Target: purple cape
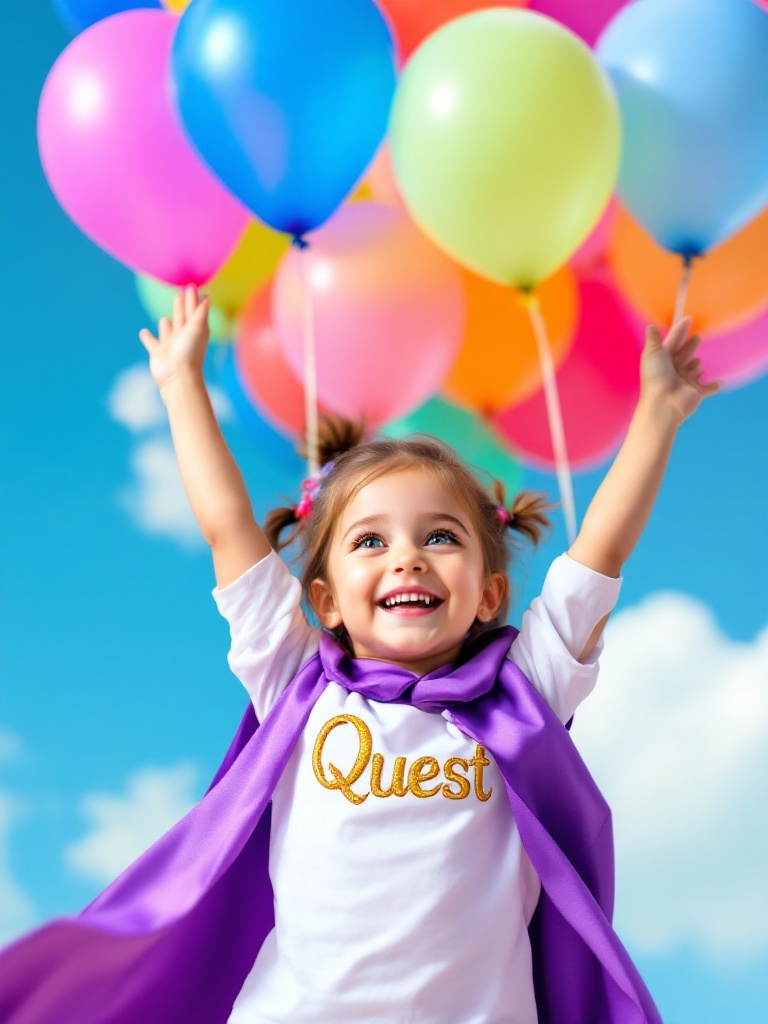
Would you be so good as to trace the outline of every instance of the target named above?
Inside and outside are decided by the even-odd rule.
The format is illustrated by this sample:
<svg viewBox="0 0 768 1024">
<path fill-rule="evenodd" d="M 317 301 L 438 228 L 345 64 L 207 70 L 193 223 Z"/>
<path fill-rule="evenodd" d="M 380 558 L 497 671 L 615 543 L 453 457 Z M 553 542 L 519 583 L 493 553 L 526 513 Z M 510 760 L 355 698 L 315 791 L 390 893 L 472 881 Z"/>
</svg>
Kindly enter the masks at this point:
<svg viewBox="0 0 768 1024">
<path fill-rule="evenodd" d="M 222 764 L 202 801 L 127 869 L 78 916 L 54 921 L 18 940 L 0 956 L 0 1019 L 6 1024 L 223 1024 L 267 934 L 274 927 L 273 900 L 268 871 L 271 796 L 319 695 L 331 680 L 374 700 L 405 702 L 430 713 L 449 709 L 457 726 L 492 754 L 502 774 L 521 839 L 542 884 L 542 894 L 530 928 L 539 1024 L 651 1024 L 661 1020 L 650 994 L 612 928 L 614 863 L 610 811 L 563 725 L 519 669 L 505 656 L 517 631 L 506 626 L 483 634 L 463 652 L 460 660 L 420 677 L 405 669 L 369 659 L 351 659 L 327 634 L 322 636 L 319 651 L 300 669 L 260 726 L 250 705 Z"/>
</svg>

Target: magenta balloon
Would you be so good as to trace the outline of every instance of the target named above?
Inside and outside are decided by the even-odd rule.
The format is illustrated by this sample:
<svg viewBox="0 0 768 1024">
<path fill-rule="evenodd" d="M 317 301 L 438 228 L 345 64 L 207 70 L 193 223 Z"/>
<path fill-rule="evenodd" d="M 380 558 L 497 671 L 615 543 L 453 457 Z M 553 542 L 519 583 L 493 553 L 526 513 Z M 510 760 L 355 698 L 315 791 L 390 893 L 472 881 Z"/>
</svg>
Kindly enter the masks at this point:
<svg viewBox="0 0 768 1024">
<path fill-rule="evenodd" d="M 768 308 L 754 320 L 734 330 L 723 334 L 704 336 L 698 353 L 703 369 L 702 379 L 706 381 L 721 380 L 724 390 L 733 390 L 746 385 L 764 375 L 768 370 Z"/>
<path fill-rule="evenodd" d="M 572 469 L 585 472 L 604 462 L 618 446 L 629 424 L 639 393 L 639 363 L 642 340 L 614 290 L 603 281 L 582 281 L 579 287 L 581 315 L 574 344 L 556 376 L 563 418 L 568 455 Z M 528 400 L 498 414 L 493 421 L 523 462 L 546 471 L 553 471 L 554 459 L 543 392 L 539 391 Z"/>
<path fill-rule="evenodd" d="M 619 10 L 627 5 L 630 0 L 531 0 L 529 10 L 550 16 L 580 36 L 588 45 L 592 46 L 604 28 Z"/>
<path fill-rule="evenodd" d="M 38 109 L 38 141 L 42 165 L 52 191 L 68 215 L 91 240 L 132 269 L 174 285 L 203 284 L 223 264 L 247 224 L 250 215 L 201 162 L 184 135 L 173 106 L 169 73 L 171 43 L 179 18 L 167 11 L 136 9 L 115 15 L 94 24 L 74 39 L 56 61 L 45 82 Z"/>
<path fill-rule="evenodd" d="M 335 411 L 353 417 L 364 415 L 369 423 L 377 425 L 411 411 L 437 391 L 458 353 L 466 316 L 466 300 L 461 274 L 452 262 L 428 242 L 402 211 L 373 202 L 359 202 L 344 207 L 325 225 L 310 235 L 310 247 L 300 252 L 292 248 L 278 268 L 273 287 L 273 322 L 290 365 L 304 380 L 304 298 L 301 260 L 305 262 L 315 328 L 319 398 Z"/>
</svg>

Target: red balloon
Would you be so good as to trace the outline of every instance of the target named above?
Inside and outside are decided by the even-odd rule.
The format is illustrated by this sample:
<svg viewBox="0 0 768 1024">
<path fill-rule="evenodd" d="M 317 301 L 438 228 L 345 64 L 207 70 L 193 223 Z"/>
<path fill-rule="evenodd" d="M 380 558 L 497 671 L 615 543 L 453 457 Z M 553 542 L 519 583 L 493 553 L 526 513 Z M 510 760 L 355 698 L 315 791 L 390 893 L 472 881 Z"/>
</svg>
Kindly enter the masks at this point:
<svg viewBox="0 0 768 1024">
<path fill-rule="evenodd" d="M 271 281 L 252 295 L 240 316 L 234 354 L 239 377 L 246 395 L 264 419 L 281 432 L 295 438 L 304 433 L 306 424 L 304 390 L 286 361 L 271 322 Z M 320 414 L 327 414 L 328 410 L 319 404 Z"/>
<path fill-rule="evenodd" d="M 528 0 L 498 0 L 494 3 L 487 0 L 377 0 L 379 7 L 387 17 L 392 28 L 401 65 L 426 37 L 448 21 L 471 12 L 492 6 L 501 7 L 526 7 Z"/>
<path fill-rule="evenodd" d="M 593 280 L 579 283 L 581 318 L 573 346 L 556 375 L 570 465 L 573 470 L 586 471 L 604 462 L 618 447 L 628 426 L 639 395 L 639 365 L 641 341 L 634 323 L 613 289 L 603 281 Z M 543 391 L 539 390 L 532 398 L 498 414 L 492 420 L 521 459 L 536 468 L 552 471 L 555 463 Z"/>
</svg>

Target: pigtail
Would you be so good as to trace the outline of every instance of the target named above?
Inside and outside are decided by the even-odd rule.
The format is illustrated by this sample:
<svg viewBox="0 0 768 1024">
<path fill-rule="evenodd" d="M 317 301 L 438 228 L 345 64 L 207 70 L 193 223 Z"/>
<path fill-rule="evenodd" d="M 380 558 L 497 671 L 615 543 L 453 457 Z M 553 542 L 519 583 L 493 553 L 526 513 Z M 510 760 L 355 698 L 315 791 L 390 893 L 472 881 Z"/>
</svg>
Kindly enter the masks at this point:
<svg viewBox="0 0 768 1024">
<path fill-rule="evenodd" d="M 278 552 L 287 547 L 293 542 L 299 530 L 301 520 L 296 514 L 295 505 L 293 508 L 285 506 L 271 511 L 266 516 L 263 528 L 264 533 L 273 549 Z M 291 534 L 281 541 L 280 537 L 284 530 L 291 526 L 295 527 Z"/>
<path fill-rule="evenodd" d="M 507 506 L 503 484 L 498 480 L 494 480 L 492 487 L 501 524 L 522 535 L 535 546 L 541 542 L 544 533 L 552 528 L 547 513 L 556 507 L 542 492 L 522 491 L 516 495 L 510 509 Z"/>
<path fill-rule="evenodd" d="M 356 447 L 365 440 L 367 432 L 364 420 L 354 421 L 341 416 L 330 414 L 320 418 L 318 424 L 318 455 L 320 466 L 324 466 L 333 461 L 346 452 Z M 298 449 L 299 453 L 305 460 L 308 456 L 308 446 L 306 434 L 303 434 Z"/>
<path fill-rule="evenodd" d="M 327 475 L 336 459 L 361 444 L 366 435 L 364 420 L 354 421 L 335 415 L 328 415 L 320 418 L 318 425 L 318 456 L 321 468 L 320 475 Z M 314 494 L 319 493 L 320 483 L 316 480 L 305 480 L 302 486 L 303 497 L 294 507 L 286 506 L 272 510 L 266 515 L 263 530 L 274 551 L 280 551 L 289 546 L 302 530 L 313 504 L 307 497 L 307 492 Z M 301 438 L 297 450 L 303 458 L 307 457 L 308 447 L 306 433 Z M 292 531 L 281 541 L 282 532 L 292 527 Z"/>
</svg>

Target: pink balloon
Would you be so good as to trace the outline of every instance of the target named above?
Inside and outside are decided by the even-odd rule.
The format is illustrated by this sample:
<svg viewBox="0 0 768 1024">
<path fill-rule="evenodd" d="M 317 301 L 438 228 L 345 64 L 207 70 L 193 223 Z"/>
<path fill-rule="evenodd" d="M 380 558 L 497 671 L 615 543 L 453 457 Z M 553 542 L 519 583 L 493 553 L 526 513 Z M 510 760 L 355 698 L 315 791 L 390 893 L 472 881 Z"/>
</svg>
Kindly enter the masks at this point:
<svg viewBox="0 0 768 1024">
<path fill-rule="evenodd" d="M 305 428 L 305 408 L 304 389 L 288 365 L 271 322 L 271 298 L 272 286 L 270 282 L 251 297 L 243 310 L 239 321 L 234 353 L 240 379 L 247 396 L 266 421 L 276 429 L 292 437 L 298 436 Z M 328 411 L 321 406 L 320 413 Z"/>
<path fill-rule="evenodd" d="M 702 363 L 704 381 L 721 380 L 724 390 L 732 390 L 742 387 L 764 375 L 768 369 L 768 309 L 754 320 L 724 334 L 708 335 L 703 338 L 697 353 Z"/>
<path fill-rule="evenodd" d="M 606 460 L 618 446 L 627 428 L 639 395 L 639 364 L 641 344 L 635 327 L 614 290 L 601 280 L 580 282 L 581 317 L 574 345 L 556 375 L 563 418 L 568 456 L 572 469 L 582 471 L 594 468 Z M 539 391 L 533 397 L 497 415 L 493 421 L 523 461 L 546 471 L 553 471 L 554 459 L 543 391 Z"/>
<path fill-rule="evenodd" d="M 173 107 L 169 67 L 171 46 L 178 18 L 169 12 L 153 9 L 134 9 L 103 19 L 77 36 L 60 55 L 46 79 L 38 109 L 38 142 L 43 168 L 51 189 L 64 210 L 88 237 L 127 266 L 173 285 L 202 284 L 222 265 L 247 225 L 249 213 L 208 170 L 185 137 Z"/>
<path fill-rule="evenodd" d="M 365 416 L 372 425 L 396 418 L 423 404 L 439 387 L 457 355 L 466 318 L 466 302 L 461 274 L 452 262 L 428 242 L 402 211 L 372 202 L 357 202 L 344 207 L 325 225 L 311 235 L 309 249 L 291 251 L 284 257 L 275 277 L 273 293 L 273 320 L 288 361 L 300 378 L 304 378 L 304 300 L 302 260 L 311 298 L 316 340 L 318 395 L 333 410 L 351 417 Z"/>
<path fill-rule="evenodd" d="M 593 46 L 601 32 L 618 11 L 628 4 L 629 0 L 531 0 L 529 10 L 550 16 L 580 36 L 588 45 Z"/>
</svg>

